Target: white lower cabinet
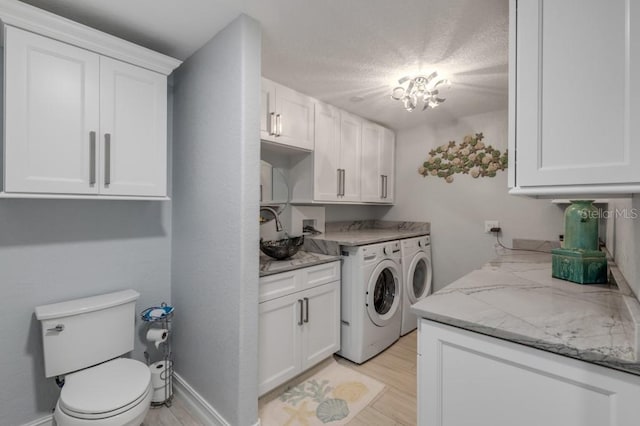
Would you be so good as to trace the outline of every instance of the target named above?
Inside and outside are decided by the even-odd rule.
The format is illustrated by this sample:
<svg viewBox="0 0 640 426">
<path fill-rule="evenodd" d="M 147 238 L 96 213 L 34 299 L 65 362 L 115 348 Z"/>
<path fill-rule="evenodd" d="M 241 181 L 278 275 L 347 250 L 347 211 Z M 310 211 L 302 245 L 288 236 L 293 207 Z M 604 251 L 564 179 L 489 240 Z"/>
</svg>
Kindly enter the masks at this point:
<svg viewBox="0 0 640 426">
<path fill-rule="evenodd" d="M 566 426 L 636 426 L 640 417 L 640 377 L 487 336 L 422 319 L 419 324 L 418 359 L 418 425 L 423 426 L 466 426 L 470 425 L 517 426 L 559 425 Z"/>
<path fill-rule="evenodd" d="M 260 278 L 259 327 L 259 394 L 262 395 L 330 356 L 340 349 L 340 261 L 329 263 Z"/>
</svg>

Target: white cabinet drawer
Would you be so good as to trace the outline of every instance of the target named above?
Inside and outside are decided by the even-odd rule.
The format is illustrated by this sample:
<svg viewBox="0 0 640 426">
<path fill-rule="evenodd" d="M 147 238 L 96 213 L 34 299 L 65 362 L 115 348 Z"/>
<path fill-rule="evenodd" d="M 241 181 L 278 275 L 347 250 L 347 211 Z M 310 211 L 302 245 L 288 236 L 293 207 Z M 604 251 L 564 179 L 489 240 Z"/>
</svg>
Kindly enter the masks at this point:
<svg viewBox="0 0 640 426">
<path fill-rule="evenodd" d="M 340 278 L 340 261 L 332 262 L 331 263 L 323 264 L 299 270 L 301 273 L 301 290 L 315 287 L 320 285 L 339 280 Z"/>
<path fill-rule="evenodd" d="M 340 280 L 340 260 L 334 262 L 312 266 L 267 276 L 261 277 L 259 283 L 259 302 L 262 302 L 314 287 L 331 282 Z"/>
<path fill-rule="evenodd" d="M 280 297 L 299 291 L 300 284 L 300 275 L 298 270 L 295 270 L 269 276 L 261 277 L 259 281 L 259 302 L 263 302 L 269 300 Z"/>
</svg>

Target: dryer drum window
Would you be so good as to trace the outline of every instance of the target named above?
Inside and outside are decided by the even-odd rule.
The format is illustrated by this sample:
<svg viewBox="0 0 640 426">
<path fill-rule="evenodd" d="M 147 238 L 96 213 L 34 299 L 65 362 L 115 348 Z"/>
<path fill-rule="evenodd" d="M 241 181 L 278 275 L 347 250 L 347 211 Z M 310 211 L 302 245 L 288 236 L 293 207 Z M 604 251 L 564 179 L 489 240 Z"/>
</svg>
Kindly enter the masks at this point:
<svg viewBox="0 0 640 426">
<path fill-rule="evenodd" d="M 421 297 L 424 293 L 426 289 L 427 283 L 427 266 L 425 260 L 421 259 L 416 265 L 415 270 L 413 276 L 413 294 L 417 297 Z"/>
<path fill-rule="evenodd" d="M 383 315 L 388 313 L 392 307 L 396 294 L 396 283 L 393 274 L 389 268 L 385 268 L 380 274 L 377 279 L 374 290 L 374 296 L 373 300 L 375 309 L 378 314 Z"/>
</svg>

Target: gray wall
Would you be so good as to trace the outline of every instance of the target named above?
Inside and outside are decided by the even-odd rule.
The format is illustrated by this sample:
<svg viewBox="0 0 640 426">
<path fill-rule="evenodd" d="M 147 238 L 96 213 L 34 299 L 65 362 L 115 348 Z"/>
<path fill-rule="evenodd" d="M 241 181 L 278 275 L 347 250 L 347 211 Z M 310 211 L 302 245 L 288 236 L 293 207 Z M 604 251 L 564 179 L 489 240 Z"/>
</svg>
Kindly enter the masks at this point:
<svg viewBox="0 0 640 426">
<path fill-rule="evenodd" d="M 257 421 L 258 265 L 259 136 L 260 58 L 261 35 L 258 22 L 242 15 L 230 24 L 185 62 L 174 75 L 174 137 L 172 299 L 180 313 L 175 322 L 176 371 L 231 424 L 241 426 L 253 424 Z"/>
<path fill-rule="evenodd" d="M 53 379 L 45 379 L 44 372 L 40 326 L 33 313 L 35 306 L 130 288 L 142 293 L 136 307 L 137 312 L 148 306 L 170 301 L 171 223 L 171 203 L 167 201 L 123 201 L 0 199 L 0 291 L 2 297 L 0 315 L 0 426 L 16 426 L 50 414 L 60 393 Z M 133 355 L 135 359 L 144 360 L 144 327 L 137 321 L 138 335 Z M 169 145 L 171 145 L 171 96 L 169 98 Z"/>
<path fill-rule="evenodd" d="M 156 202 L 41 200 L 0 200 L 0 285 L 3 301 L 0 311 L 0 384 L 0 425 L 7 426 L 19 425 L 50 414 L 58 395 L 58 389 L 53 379 L 44 378 L 40 325 L 33 315 L 34 306 L 130 288 L 142 293 L 137 305 L 137 312 L 147 306 L 170 300 L 170 257 L 171 211 L 169 202 Z M 143 361 L 144 346 L 139 338 L 133 357 Z M 138 322 L 141 336 L 143 326 Z"/>
<path fill-rule="evenodd" d="M 640 298 L 640 263 L 638 260 L 640 256 L 640 196 L 636 193 L 632 199 L 611 199 L 607 208 L 608 213 L 607 224 L 608 228 L 607 233 L 607 245 L 622 273 L 635 293 L 636 297 Z"/>
<path fill-rule="evenodd" d="M 503 151 L 507 146 L 507 110 L 462 118 L 456 123 L 438 127 L 422 126 L 396 134 L 396 204 L 383 218 L 388 220 L 431 221 L 434 277 L 434 289 L 439 289 L 482 265 L 496 256 L 494 248 L 496 241 L 494 236 L 484 233 L 484 220 L 499 220 L 503 231 L 501 241 L 510 246 L 512 238 L 557 239 L 563 228 L 562 209 L 546 200 L 512 196 L 507 193 L 507 172 L 499 172 L 495 178 L 473 178 L 468 175 L 455 175 L 454 182 L 446 183 L 443 179 L 431 176 L 423 177 L 416 172 L 427 157 L 431 149 L 452 140 L 460 143 L 465 135 L 483 132 L 485 137 L 484 142 Z"/>
</svg>

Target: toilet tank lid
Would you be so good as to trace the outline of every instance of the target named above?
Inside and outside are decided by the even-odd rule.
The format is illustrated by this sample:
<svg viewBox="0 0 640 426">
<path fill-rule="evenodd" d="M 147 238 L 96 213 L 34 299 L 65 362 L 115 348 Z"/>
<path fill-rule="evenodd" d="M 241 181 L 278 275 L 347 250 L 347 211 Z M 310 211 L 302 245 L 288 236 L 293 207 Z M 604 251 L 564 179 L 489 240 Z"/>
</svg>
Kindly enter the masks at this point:
<svg viewBox="0 0 640 426">
<path fill-rule="evenodd" d="M 90 312 L 108 308 L 137 300 L 140 295 L 137 291 L 129 289 L 121 291 L 78 299 L 51 304 L 39 306 L 35 308 L 36 318 L 41 321 L 50 319 L 66 317 Z"/>
</svg>

